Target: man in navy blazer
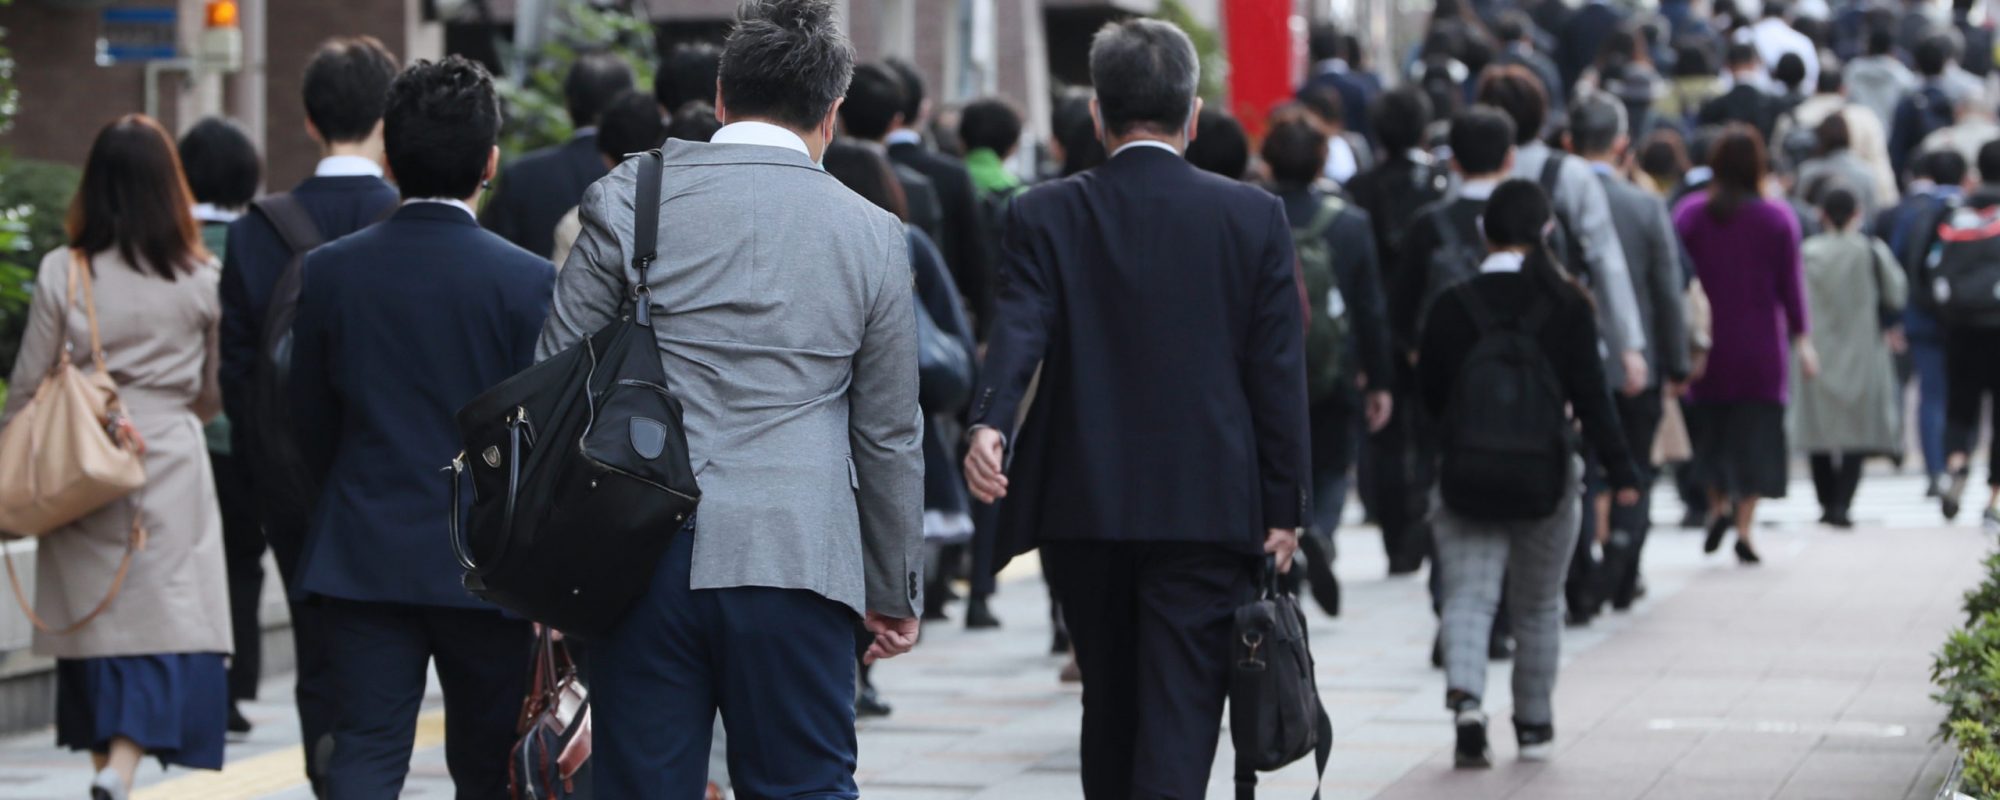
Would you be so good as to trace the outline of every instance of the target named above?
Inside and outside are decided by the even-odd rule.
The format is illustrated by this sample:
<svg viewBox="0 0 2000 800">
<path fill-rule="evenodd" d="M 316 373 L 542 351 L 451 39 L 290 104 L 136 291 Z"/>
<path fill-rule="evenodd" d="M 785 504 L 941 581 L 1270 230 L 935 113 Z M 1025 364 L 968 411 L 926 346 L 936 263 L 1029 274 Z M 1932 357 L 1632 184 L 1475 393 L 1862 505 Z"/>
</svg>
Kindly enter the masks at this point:
<svg viewBox="0 0 2000 800">
<path fill-rule="evenodd" d="M 1369 110 L 1374 98 L 1384 91 L 1379 79 L 1373 73 L 1357 70 L 1337 29 L 1330 22 L 1313 25 L 1308 38 L 1308 48 L 1311 61 L 1311 73 L 1304 84 L 1298 88 L 1297 96 L 1303 99 L 1310 89 L 1323 86 L 1336 90 L 1342 101 L 1344 119 L 1349 130 L 1359 133 L 1371 143 L 1375 142 Z"/>
<path fill-rule="evenodd" d="M 579 58 L 564 80 L 565 103 L 576 133 L 565 143 L 527 153 L 501 173 L 498 187 L 484 209 L 481 221 L 487 228 L 515 244 L 548 259 L 554 251 L 556 226 L 564 216 L 579 204 L 586 189 L 609 171 L 596 146 L 596 124 L 599 116 L 615 97 L 634 88 L 634 77 L 627 63 L 608 53 L 592 53 Z"/>
<path fill-rule="evenodd" d="M 382 219 L 397 202 L 397 191 L 383 179 L 381 118 L 389 86 L 397 71 L 396 59 L 373 37 L 334 38 L 325 43 L 306 66 L 303 91 L 308 131 L 322 146 L 323 156 L 311 176 L 289 193 L 313 220 L 322 241 L 331 241 Z M 263 470 L 258 463 L 257 431 L 251 423 L 262 329 L 274 288 L 295 255 L 268 218 L 252 212 L 230 224 L 219 291 L 222 308 L 220 339 L 220 379 L 226 411 L 238 422 L 232 427 L 233 451 L 245 459 L 253 482 Z M 307 772 L 318 791 L 328 735 L 339 707 L 319 626 L 317 607 L 297 601 L 297 567 L 307 525 L 297 510 L 264 503 L 260 509 L 261 525 L 289 595 L 295 661 L 295 692 Z"/>
<path fill-rule="evenodd" d="M 1180 155 L 1196 131 L 1198 61 L 1188 37 L 1169 23 L 1141 19 L 1109 25 L 1096 36 L 1090 55 L 1095 117 L 1111 159 L 1090 171 L 1031 190 L 1014 201 L 1004 237 L 1003 287 L 973 410 L 967 484 L 983 502 L 1001 498 L 1001 543 L 1009 556 L 1040 545 L 1046 574 L 1062 605 L 1084 679 L 1083 786 L 1090 799 L 1205 796 L 1228 686 L 1232 613 L 1252 598 L 1264 553 L 1288 569 L 1306 507 L 1307 422 L 1303 366 L 1303 314 L 1289 223 L 1280 200 L 1262 190 L 1202 172 Z M 1039 365 L 1039 388 L 1019 432 L 1014 423 Z"/>
<path fill-rule="evenodd" d="M 335 728 L 325 784 L 332 800 L 395 798 L 402 790 L 429 664 L 434 658 L 445 696 L 447 762 L 461 798 L 504 797 L 518 701 L 526 692 L 530 628 L 464 591 L 445 531 L 449 487 L 437 472 L 459 450 L 453 413 L 478 394 L 531 364 L 553 288 L 553 265 L 479 227 L 471 209 L 498 162 L 499 103 L 486 71 L 454 55 L 441 62 L 418 62 L 398 77 L 390 90 L 384 124 L 387 159 L 403 196 L 402 208 L 384 222 L 313 251 L 307 258 L 294 338 L 293 409 L 301 448 L 322 492 L 312 515 L 302 569 L 302 589 L 320 603 L 343 713 Z"/>
</svg>

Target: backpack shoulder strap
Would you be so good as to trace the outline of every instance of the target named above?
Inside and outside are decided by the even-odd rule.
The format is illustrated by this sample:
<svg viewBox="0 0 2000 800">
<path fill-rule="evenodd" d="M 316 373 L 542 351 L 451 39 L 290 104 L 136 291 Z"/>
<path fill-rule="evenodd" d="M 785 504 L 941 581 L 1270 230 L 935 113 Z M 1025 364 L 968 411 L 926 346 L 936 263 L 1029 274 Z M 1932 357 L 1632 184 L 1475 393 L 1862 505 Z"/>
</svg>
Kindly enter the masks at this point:
<svg viewBox="0 0 2000 800">
<path fill-rule="evenodd" d="M 1320 204 L 1305 229 L 1308 236 L 1323 236 L 1345 210 L 1345 203 L 1336 196 L 1329 195 L 1322 198 Z"/>
<path fill-rule="evenodd" d="M 1538 181 L 1549 200 L 1553 204 L 1560 180 L 1564 154 L 1551 150 L 1545 162 Z"/>
<path fill-rule="evenodd" d="M 1457 283 L 1451 290 L 1462 302 L 1470 315 L 1479 334 L 1483 336 L 1500 327 L 1498 320 L 1473 289 L 1471 279 Z"/>
<path fill-rule="evenodd" d="M 663 153 L 654 148 L 640 155 L 635 191 L 633 258 L 632 265 L 635 275 L 635 283 L 632 289 L 635 303 L 635 319 L 642 325 L 650 325 L 652 305 L 648 277 L 650 267 L 657 257 L 657 244 L 663 163 Z"/>
<path fill-rule="evenodd" d="M 293 194 L 288 192 L 265 196 L 252 202 L 252 206 L 271 224 L 292 254 L 303 254 L 324 243 L 324 236 L 309 213 Z"/>
</svg>

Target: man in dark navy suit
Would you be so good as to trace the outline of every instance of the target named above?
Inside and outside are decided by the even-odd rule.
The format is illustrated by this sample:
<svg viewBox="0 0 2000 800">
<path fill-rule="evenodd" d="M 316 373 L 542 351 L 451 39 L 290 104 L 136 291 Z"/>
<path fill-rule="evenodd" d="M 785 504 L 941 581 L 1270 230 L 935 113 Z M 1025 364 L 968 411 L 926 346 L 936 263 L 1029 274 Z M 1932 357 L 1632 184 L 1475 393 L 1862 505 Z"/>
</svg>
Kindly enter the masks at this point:
<svg viewBox="0 0 2000 800">
<path fill-rule="evenodd" d="M 380 220 L 396 204 L 397 191 L 383 179 L 382 113 L 389 86 L 397 71 L 396 59 L 373 37 L 329 39 L 306 66 L 303 92 L 308 132 L 321 144 L 323 156 L 313 175 L 291 191 L 290 198 L 310 216 L 321 241 L 331 241 Z M 252 427 L 257 360 L 263 325 L 275 285 L 295 255 L 267 216 L 251 212 L 230 224 L 219 291 L 222 306 L 220 378 L 227 412 L 239 421 L 232 429 L 234 453 L 244 454 L 252 480 L 270 467 L 258 464 L 258 435 L 290 435 L 289 431 L 261 432 Z M 297 601 L 297 568 L 305 532 L 304 511 L 264 503 L 260 509 L 261 523 L 288 593 L 296 662 L 296 692 L 307 771 L 318 791 L 330 729 L 341 701 L 334 694 L 316 606 Z"/>
<path fill-rule="evenodd" d="M 1307 502 L 1303 322 L 1290 227 L 1280 200 L 1258 189 L 1199 171 L 1180 155 L 1196 131 L 1198 61 L 1189 38 L 1169 23 L 1143 19 L 1109 25 L 1095 37 L 1090 56 L 1098 130 L 1112 158 L 1093 170 L 1031 190 L 1014 201 L 1005 235 L 1003 289 L 973 410 L 966 479 L 975 496 L 1000 503 L 1003 553 L 1042 547 L 1046 574 L 1062 603 L 1085 683 L 1082 741 L 1083 787 L 1091 800 L 1203 797 L 1215 755 L 1227 686 L 1233 612 L 1252 597 L 1265 553 L 1289 569 Z M 1039 389 L 1019 431 L 1013 422 L 1039 365 Z"/>
<path fill-rule="evenodd" d="M 901 78 L 903 106 L 899 117 L 892 122 L 883 138 L 889 158 L 897 165 L 908 167 L 928 178 L 935 188 L 942 211 L 942 235 L 936 241 L 974 316 L 975 333 L 983 343 L 990 325 L 995 287 L 990 255 L 986 249 L 979 205 L 971 176 L 962 162 L 927 148 L 920 132 L 930 109 L 922 74 L 905 61 L 891 58 L 882 64 Z"/>
<path fill-rule="evenodd" d="M 398 797 L 407 771 L 429 664 L 434 658 L 445 696 L 447 764 L 461 798 L 504 798 L 518 704 L 526 690 L 530 627 L 466 593 L 444 529 L 449 487 L 436 473 L 459 449 L 452 415 L 476 395 L 530 365 L 553 289 L 554 266 L 480 228 L 471 209 L 498 162 L 499 105 L 489 75 L 478 65 L 454 55 L 441 62 L 418 62 L 398 77 L 390 89 L 384 119 L 386 157 L 404 200 L 399 211 L 375 226 L 315 250 L 307 258 L 296 326 L 291 386 L 299 446 L 321 492 L 313 512 L 302 569 L 302 589 L 320 603 L 342 710 L 325 779 L 329 799 L 372 800 Z"/>
<path fill-rule="evenodd" d="M 1319 87 L 1331 88 L 1341 97 L 1343 117 L 1350 130 L 1360 134 L 1372 144 L 1376 142 L 1369 113 L 1371 103 L 1383 90 L 1379 78 L 1373 74 L 1356 68 L 1337 29 L 1330 22 L 1313 25 L 1308 38 L 1308 48 L 1311 61 L 1311 73 L 1296 94 L 1302 100 L 1310 90 Z"/>
<path fill-rule="evenodd" d="M 576 132 L 567 143 L 527 153 L 501 173 L 496 191 L 484 209 L 481 223 L 507 240 L 547 259 L 554 250 L 554 230 L 562 217 L 579 204 L 587 187 L 608 172 L 596 145 L 596 119 L 613 98 L 634 88 L 634 77 L 628 64 L 607 53 L 592 53 L 579 58 L 564 81 L 565 104 Z"/>
<path fill-rule="evenodd" d="M 1604 0 L 1589 0 L 1568 17 L 1557 31 L 1558 41 L 1555 56 L 1563 89 L 1575 87 L 1581 75 L 1596 59 L 1605 39 L 1625 21 L 1627 15 Z"/>
</svg>

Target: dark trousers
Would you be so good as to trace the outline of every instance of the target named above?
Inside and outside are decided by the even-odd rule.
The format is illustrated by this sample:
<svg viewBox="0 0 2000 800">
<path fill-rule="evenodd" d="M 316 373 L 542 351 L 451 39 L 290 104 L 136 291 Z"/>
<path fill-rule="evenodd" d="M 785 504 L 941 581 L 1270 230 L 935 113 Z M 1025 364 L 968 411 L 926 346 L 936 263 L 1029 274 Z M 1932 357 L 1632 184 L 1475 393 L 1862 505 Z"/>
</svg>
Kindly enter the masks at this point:
<svg viewBox="0 0 2000 800">
<path fill-rule="evenodd" d="M 1856 453 L 1812 453 L 1808 458 L 1817 498 L 1824 512 L 1830 514 L 1838 513 L 1843 515 L 1850 510 L 1862 476 L 1866 456 Z"/>
<path fill-rule="evenodd" d="M 1190 799 L 1204 797 L 1216 750 L 1229 680 L 1228 658 L 1234 611 L 1254 596 L 1258 560 L 1252 556 L 1197 542 L 1043 542 L 1047 578 L 1064 601 L 1064 613 L 1085 685 L 1081 744 L 1083 789 L 1088 800 Z"/>
<path fill-rule="evenodd" d="M 287 595 L 295 659 L 295 681 L 294 700 L 298 710 L 306 771 L 316 796 L 323 797 L 328 754 L 332 746 L 332 733 L 343 703 L 335 681 L 332 661 L 327 643 L 322 605 L 316 600 L 300 600 L 297 585 L 305 526 L 302 520 L 277 520 L 274 516 L 266 515 L 264 534 L 271 550 Z"/>
<path fill-rule="evenodd" d="M 1992 413 L 1995 430 L 2000 430 L 2000 356 L 2000 329 L 1954 327 L 1946 329 L 1945 353 L 1947 380 L 1945 447 L 1948 453 L 1970 455 L 1976 447 L 1980 426 L 1980 412 L 1986 398 L 1993 397 Z M 1989 448 L 1988 484 L 2000 488 L 2000 447 Z"/>
<path fill-rule="evenodd" d="M 1429 553 L 1428 513 L 1436 450 L 1434 435 L 1424 415 L 1413 368 L 1399 362 L 1398 379 L 1392 394 L 1397 412 L 1383 429 L 1368 436 L 1365 456 L 1370 479 L 1365 483 L 1373 498 L 1366 504 L 1379 524 L 1392 571 L 1404 572 L 1417 570 Z"/>
<path fill-rule="evenodd" d="M 995 563 L 997 556 L 997 538 L 999 530 L 998 506 L 973 501 L 972 512 L 975 527 L 971 547 L 971 568 L 969 592 L 971 598 L 987 598 L 997 589 Z"/>
<path fill-rule="evenodd" d="M 332 800 L 389 800 L 400 796 L 408 770 L 430 663 L 434 661 L 445 699 L 445 759 L 459 800 L 507 798 L 507 757 L 515 740 L 518 715 L 528 687 L 532 635 L 529 623 L 488 610 L 329 600 L 322 606 L 324 630 L 342 710 L 333 732 L 333 745 L 325 776 L 326 796 Z"/>
<path fill-rule="evenodd" d="M 232 702 L 256 698 L 262 668 L 260 608 L 265 576 L 261 560 L 266 546 L 253 492 L 243 463 L 232 456 L 211 452 L 210 457 L 222 522 L 222 538 L 225 558 L 234 649 L 229 666 L 229 695 Z"/>
<path fill-rule="evenodd" d="M 1595 498 L 1610 490 L 1602 470 L 1593 468 L 1584 499 L 1582 535 L 1574 555 L 1565 597 L 1573 610 L 1580 607 L 1594 615 L 1607 599 L 1620 607 L 1629 606 L 1638 581 L 1642 550 L 1650 530 L 1650 490 L 1656 471 L 1649 456 L 1664 412 L 1661 390 L 1655 386 L 1635 396 L 1614 395 L 1621 428 L 1639 475 L 1640 502 L 1627 506 L 1612 503 L 1608 520 L 1610 530 L 1602 547 L 1602 560 L 1595 558 L 1590 545 L 1596 534 Z M 1587 562 L 1579 572 L 1578 562 Z"/>
<path fill-rule="evenodd" d="M 610 634 L 592 645 L 590 668 L 594 740 L 592 763 L 595 797 L 699 800 L 706 788 L 714 720 L 719 711 L 729 736 L 728 765 L 735 795 L 744 798 L 852 799 L 860 796 L 853 776 L 858 748 L 855 730 L 855 614 L 847 607 L 809 591 L 756 587 L 692 591 L 690 581 L 694 531 L 683 531 L 662 558 L 649 590 Z"/>
</svg>

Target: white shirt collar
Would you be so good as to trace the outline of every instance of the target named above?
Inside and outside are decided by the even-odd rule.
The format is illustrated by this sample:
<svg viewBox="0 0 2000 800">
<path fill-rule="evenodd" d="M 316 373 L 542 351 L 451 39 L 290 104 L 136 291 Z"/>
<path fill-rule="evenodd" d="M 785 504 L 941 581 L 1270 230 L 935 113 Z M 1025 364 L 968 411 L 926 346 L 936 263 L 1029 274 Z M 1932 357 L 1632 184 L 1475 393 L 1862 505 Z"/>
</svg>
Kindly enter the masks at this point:
<svg viewBox="0 0 2000 800">
<path fill-rule="evenodd" d="M 412 198 L 402 201 L 401 205 L 405 207 L 415 204 L 424 203 L 445 205 L 455 207 L 461 210 L 477 224 L 477 215 L 473 208 L 462 200 L 454 198 Z"/>
<path fill-rule="evenodd" d="M 755 121 L 743 121 L 728 124 L 719 129 L 709 141 L 716 144 L 744 144 L 783 148 L 795 151 L 810 158 L 810 152 L 804 140 L 796 133 L 778 125 Z"/>
<path fill-rule="evenodd" d="M 1509 251 L 1497 251 L 1487 255 L 1480 265 L 1479 270 L 1480 274 L 1499 273 L 1516 273 L 1521 271 L 1525 260 L 1525 254 Z"/>
<path fill-rule="evenodd" d="M 323 158 L 318 163 L 313 174 L 317 177 L 344 177 L 361 176 L 384 177 L 383 167 L 374 160 L 365 157 L 350 155 L 336 155 Z"/>
<path fill-rule="evenodd" d="M 908 128 L 900 128 L 887 134 L 884 141 L 885 145 L 913 144 L 921 145 L 922 137 L 920 133 Z"/>
<path fill-rule="evenodd" d="M 1113 158 L 1125 152 L 1136 148 L 1149 147 L 1168 151 L 1178 156 L 1182 155 L 1181 151 L 1166 143 L 1155 140 L 1138 140 L 1124 144 L 1111 154 Z"/>
<path fill-rule="evenodd" d="M 1458 193 L 1460 198 L 1476 201 L 1484 201 L 1489 199 L 1499 184 L 1499 180 L 1489 179 L 1481 179 L 1479 180 L 1469 180 L 1461 182 Z"/>
<path fill-rule="evenodd" d="M 210 203 L 197 203 L 192 210 L 192 215 L 198 222 L 228 223 L 236 220 L 242 215 L 241 211 L 223 209 Z"/>
<path fill-rule="evenodd" d="M 595 135 L 598 133 L 598 127 L 593 125 L 578 128 L 573 131 L 572 140 Z"/>
</svg>

